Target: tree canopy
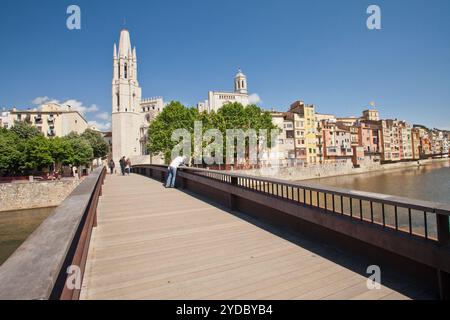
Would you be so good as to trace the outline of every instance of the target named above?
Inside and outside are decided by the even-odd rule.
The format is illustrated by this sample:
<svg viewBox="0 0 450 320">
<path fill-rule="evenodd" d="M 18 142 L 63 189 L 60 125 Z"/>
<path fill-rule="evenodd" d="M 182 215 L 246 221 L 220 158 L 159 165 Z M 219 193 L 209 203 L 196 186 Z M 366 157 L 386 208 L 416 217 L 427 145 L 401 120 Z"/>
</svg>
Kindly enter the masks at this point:
<svg viewBox="0 0 450 320">
<path fill-rule="evenodd" d="M 10 131 L 14 134 L 20 139 L 28 139 L 32 138 L 36 136 L 42 135 L 42 133 L 35 127 L 25 122 L 17 121 L 16 121 Z"/>
<path fill-rule="evenodd" d="M 107 155 L 109 151 L 109 146 L 99 133 L 89 129 L 81 135 L 75 133 L 71 133 L 65 137 L 57 137 L 47 138 L 36 128 L 24 122 L 16 122 L 11 129 L 0 129 L 0 175 L 19 175 L 42 171 L 53 165 L 58 171 L 62 165 L 71 165 L 75 166 L 90 165 L 93 159 L 103 157 Z"/>
<path fill-rule="evenodd" d="M 89 143 L 93 150 L 94 159 L 95 158 L 103 158 L 107 156 L 109 151 L 109 146 L 100 133 L 91 129 L 87 129 L 81 136 L 82 138 L 86 139 Z"/>
<path fill-rule="evenodd" d="M 172 101 L 163 110 L 150 125 L 148 132 L 149 140 L 147 148 L 150 153 L 157 154 L 162 154 L 166 162 L 170 161 L 171 153 L 172 149 L 177 145 L 177 141 L 171 141 L 172 132 L 177 129 L 186 129 L 193 137 L 195 120 L 202 122 L 202 134 L 209 129 L 217 129 L 221 132 L 223 137 L 225 137 L 227 129 L 241 129 L 245 131 L 249 129 L 254 129 L 259 137 L 259 129 L 271 130 L 276 129 L 269 112 L 263 110 L 255 105 L 244 106 L 239 103 L 230 103 L 225 105 L 216 112 L 209 113 L 205 112 L 199 113 L 196 108 L 187 108 L 177 101 Z M 225 138 L 223 142 L 225 145 Z"/>
<path fill-rule="evenodd" d="M 149 134 L 148 151 L 155 154 L 160 153 L 163 155 L 166 160 L 171 158 L 171 151 L 178 142 L 171 141 L 172 132 L 177 129 L 182 128 L 186 129 L 191 133 L 193 133 L 195 120 L 199 119 L 199 114 L 196 108 L 185 108 L 180 102 L 172 101 L 163 110 L 149 126 Z"/>
<path fill-rule="evenodd" d="M 19 140 L 15 134 L 6 130 L 0 130 L 0 174 L 3 173 L 15 174 L 20 171 L 23 161 L 24 153 L 20 151 Z"/>
<path fill-rule="evenodd" d="M 69 148 L 68 156 L 66 162 L 70 164 L 75 166 L 88 165 L 94 158 L 94 153 L 93 149 L 88 140 L 80 136 L 78 137 L 70 137 L 66 138 Z"/>
</svg>

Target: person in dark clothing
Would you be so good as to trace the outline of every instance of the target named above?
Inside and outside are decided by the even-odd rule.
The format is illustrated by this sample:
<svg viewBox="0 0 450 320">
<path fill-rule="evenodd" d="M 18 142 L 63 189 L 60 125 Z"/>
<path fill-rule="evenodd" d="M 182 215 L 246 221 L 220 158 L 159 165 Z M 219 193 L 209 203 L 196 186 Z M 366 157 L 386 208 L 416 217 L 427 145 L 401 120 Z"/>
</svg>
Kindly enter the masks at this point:
<svg viewBox="0 0 450 320">
<path fill-rule="evenodd" d="M 115 164 L 112 158 L 109 162 L 110 174 L 113 174 L 115 166 Z"/>
<path fill-rule="evenodd" d="M 122 175 L 125 175 L 125 172 L 126 160 L 124 155 L 120 160 L 119 162 L 120 162 L 121 171 Z"/>
</svg>

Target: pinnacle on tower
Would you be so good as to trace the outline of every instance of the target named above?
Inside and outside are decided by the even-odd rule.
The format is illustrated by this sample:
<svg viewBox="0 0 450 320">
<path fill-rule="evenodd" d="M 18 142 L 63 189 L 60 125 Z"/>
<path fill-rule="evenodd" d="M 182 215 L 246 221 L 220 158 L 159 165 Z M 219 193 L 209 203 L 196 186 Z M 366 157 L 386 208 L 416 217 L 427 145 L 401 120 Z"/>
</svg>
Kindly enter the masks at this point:
<svg viewBox="0 0 450 320">
<path fill-rule="evenodd" d="M 130 35 L 127 29 L 122 29 L 120 36 L 119 48 L 119 52 L 118 53 L 119 57 L 130 57 L 131 55 L 131 46 Z"/>
</svg>

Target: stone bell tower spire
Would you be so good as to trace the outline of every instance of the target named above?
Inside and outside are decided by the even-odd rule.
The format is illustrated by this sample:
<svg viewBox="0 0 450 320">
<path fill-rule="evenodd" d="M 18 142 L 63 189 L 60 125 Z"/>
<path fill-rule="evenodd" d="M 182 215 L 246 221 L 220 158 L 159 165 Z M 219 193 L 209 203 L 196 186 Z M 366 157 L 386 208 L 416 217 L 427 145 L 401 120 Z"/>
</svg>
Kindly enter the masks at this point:
<svg viewBox="0 0 450 320">
<path fill-rule="evenodd" d="M 112 108 L 112 112 L 138 112 L 141 99 L 141 90 L 137 78 L 137 64 L 136 49 L 132 51 L 129 31 L 124 28 L 121 32 L 118 52 L 115 44 L 114 43 L 113 62 L 113 68 L 114 72 L 113 77 L 113 87 Z"/>
<path fill-rule="evenodd" d="M 113 158 L 117 167 L 119 159 L 123 156 L 129 157 L 140 154 L 140 145 L 139 141 L 140 127 L 142 122 L 140 114 L 141 90 L 137 77 L 137 62 L 136 49 L 132 49 L 130 35 L 128 29 L 121 29 L 119 45 L 114 44 L 113 53 L 112 101 L 112 148 Z"/>
</svg>

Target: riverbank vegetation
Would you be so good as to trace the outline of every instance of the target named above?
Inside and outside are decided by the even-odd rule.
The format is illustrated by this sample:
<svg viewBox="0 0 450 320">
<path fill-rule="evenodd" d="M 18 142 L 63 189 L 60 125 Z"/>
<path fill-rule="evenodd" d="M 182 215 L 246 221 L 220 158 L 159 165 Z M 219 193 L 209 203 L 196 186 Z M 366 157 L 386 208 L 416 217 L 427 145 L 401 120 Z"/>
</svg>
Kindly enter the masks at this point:
<svg viewBox="0 0 450 320">
<path fill-rule="evenodd" d="M 23 122 L 16 122 L 14 126 L 9 129 L 0 128 L 0 176 L 9 176 L 26 175 L 41 172 L 47 172 L 52 168 L 57 171 L 61 170 L 62 166 L 89 166 L 93 159 L 105 157 L 109 151 L 109 146 L 99 132 L 88 129 L 81 135 L 72 133 L 65 137 L 57 137 L 47 138 L 35 127 Z"/>
</svg>

